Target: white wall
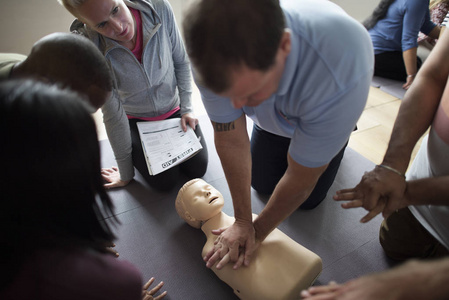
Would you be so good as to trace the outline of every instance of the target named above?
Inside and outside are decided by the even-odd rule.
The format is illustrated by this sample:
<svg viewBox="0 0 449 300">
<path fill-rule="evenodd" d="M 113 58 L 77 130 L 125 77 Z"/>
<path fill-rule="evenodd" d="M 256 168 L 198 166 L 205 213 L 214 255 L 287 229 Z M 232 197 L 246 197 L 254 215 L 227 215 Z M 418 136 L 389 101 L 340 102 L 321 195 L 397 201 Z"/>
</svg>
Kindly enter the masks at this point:
<svg viewBox="0 0 449 300">
<path fill-rule="evenodd" d="M 73 18 L 56 0 L 0 0 L 0 42 L 0 52 L 13 52 L 27 55 L 35 41 L 48 34 L 54 32 L 67 32 Z"/>
<path fill-rule="evenodd" d="M 19 53 L 27 55 L 35 41 L 52 32 L 68 32 L 70 25 L 74 18 L 70 13 L 55 0 L 0 0 L 0 52 L 8 52 Z M 180 23 L 180 19 L 188 5 L 195 0 L 169 0 L 172 6 L 176 17 Z"/>
<path fill-rule="evenodd" d="M 67 32 L 73 18 L 56 0 L 0 0 L 0 52 L 13 52 L 27 55 L 35 41 L 48 34 L 54 32 Z M 380 0 L 334 0 L 332 1 L 341 6 L 345 11 L 356 19 L 361 21 L 369 15 Z M 173 8 L 179 26 L 181 26 L 181 19 L 187 7 L 196 0 L 169 0 Z"/>
<path fill-rule="evenodd" d="M 337 4 L 341 7 L 350 15 L 357 20 L 361 22 L 362 21 L 369 16 L 380 1 L 381 0 L 333 0 L 331 1 Z"/>
</svg>

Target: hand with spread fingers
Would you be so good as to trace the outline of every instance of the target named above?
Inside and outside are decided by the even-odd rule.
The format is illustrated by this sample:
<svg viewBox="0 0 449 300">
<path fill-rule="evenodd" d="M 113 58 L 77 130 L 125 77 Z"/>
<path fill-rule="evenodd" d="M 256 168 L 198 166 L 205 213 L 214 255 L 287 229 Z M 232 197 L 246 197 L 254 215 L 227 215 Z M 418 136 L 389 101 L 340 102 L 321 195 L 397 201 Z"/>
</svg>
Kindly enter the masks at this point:
<svg viewBox="0 0 449 300">
<path fill-rule="evenodd" d="M 167 291 L 164 291 L 164 292 L 157 296 L 154 295 L 161 289 L 164 284 L 162 281 L 149 291 L 148 290 L 155 279 L 153 276 L 143 287 L 142 296 L 142 300 L 158 300 L 163 298 L 167 295 Z"/>
<path fill-rule="evenodd" d="M 412 260 L 399 266 L 384 272 L 367 275 L 349 281 L 345 283 L 339 284 L 332 282 L 324 286 L 313 286 L 301 292 L 302 299 L 308 300 L 391 300 L 412 299 L 417 300 L 446 299 L 449 292 L 447 285 L 447 272 L 449 265 L 449 258 L 444 258 L 439 260 L 429 261 L 424 261 Z M 423 280 L 428 280 L 427 284 L 423 284 Z M 440 288 L 431 288 L 436 286 Z"/>
<path fill-rule="evenodd" d="M 302 291 L 301 295 L 303 300 L 380 300 L 378 299 L 387 300 L 399 300 L 394 293 L 384 285 L 383 282 L 386 279 L 385 276 L 371 275 L 370 276 L 362 277 L 343 284 L 339 284 L 332 282 L 325 286 L 310 287 L 309 289 Z M 390 282 L 391 288 L 398 283 Z"/>
<path fill-rule="evenodd" d="M 371 171 L 364 174 L 360 183 L 355 188 L 339 190 L 334 197 L 334 200 L 339 201 L 350 201 L 342 204 L 342 208 L 353 208 L 362 207 L 366 209 L 369 213 L 362 218 L 361 222 L 365 223 L 371 220 L 381 212 L 385 218 L 386 217 L 396 210 L 406 206 L 404 202 L 404 195 L 406 187 L 405 177 L 380 166 L 376 166 L 376 168 Z"/>
<path fill-rule="evenodd" d="M 130 181 L 126 181 L 122 180 L 121 179 L 119 171 L 117 167 L 113 167 L 109 168 L 103 168 L 101 169 L 101 173 L 102 177 L 107 183 L 104 184 L 105 188 L 110 189 L 108 188 L 122 187 L 127 185 Z"/>
<path fill-rule="evenodd" d="M 310 287 L 306 290 L 301 291 L 301 295 L 302 299 L 313 300 L 327 300 L 338 299 L 335 297 L 337 297 L 342 286 L 333 281 L 331 281 L 328 285 L 318 286 L 314 286 Z"/>
<path fill-rule="evenodd" d="M 256 249 L 260 243 L 256 243 L 255 236 L 255 230 L 251 221 L 247 222 L 236 220 L 233 225 L 227 228 L 223 228 L 211 231 L 215 234 L 219 236 L 214 243 L 214 248 L 208 252 L 204 259 L 207 263 L 206 265 L 209 269 L 218 261 L 216 268 L 220 269 L 229 262 L 235 262 L 233 268 L 237 269 L 243 265 L 248 266 L 252 254 Z"/>
</svg>

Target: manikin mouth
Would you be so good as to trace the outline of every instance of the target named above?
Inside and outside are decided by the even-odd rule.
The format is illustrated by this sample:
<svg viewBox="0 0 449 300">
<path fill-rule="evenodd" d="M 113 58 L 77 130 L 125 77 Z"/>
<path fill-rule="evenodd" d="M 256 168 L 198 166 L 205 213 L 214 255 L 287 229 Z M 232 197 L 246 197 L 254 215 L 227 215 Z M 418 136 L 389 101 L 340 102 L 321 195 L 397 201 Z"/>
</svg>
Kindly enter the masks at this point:
<svg viewBox="0 0 449 300">
<path fill-rule="evenodd" d="M 212 198 L 209 202 L 210 205 L 213 201 L 214 201 L 218 199 L 218 197 L 216 197 Z"/>
</svg>

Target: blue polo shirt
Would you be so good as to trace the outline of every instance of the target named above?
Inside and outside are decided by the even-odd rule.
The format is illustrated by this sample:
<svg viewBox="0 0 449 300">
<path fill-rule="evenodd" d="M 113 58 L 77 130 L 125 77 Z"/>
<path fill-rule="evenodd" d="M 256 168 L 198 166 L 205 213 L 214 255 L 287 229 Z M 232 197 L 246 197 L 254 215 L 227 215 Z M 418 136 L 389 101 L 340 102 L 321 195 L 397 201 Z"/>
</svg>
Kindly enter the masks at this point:
<svg viewBox="0 0 449 300">
<path fill-rule="evenodd" d="M 376 54 L 388 51 L 405 51 L 418 46 L 417 38 L 420 31 L 427 35 L 431 32 L 436 25 L 430 20 L 429 7 L 429 0 L 395 0 L 390 6 L 385 17 L 377 22 L 375 26 L 369 31 Z"/>
<path fill-rule="evenodd" d="M 327 164 L 341 149 L 347 141 L 357 122 L 365 106 L 373 73 L 373 53 L 371 40 L 365 28 L 358 22 L 346 14 L 342 9 L 332 2 L 324 0 L 286 0 L 281 2 L 286 20 L 286 25 L 291 34 L 291 51 L 287 59 L 278 90 L 272 96 L 257 107 L 244 107 L 240 109 L 233 108 L 229 99 L 218 96 L 198 84 L 204 105 L 211 120 L 220 123 L 227 123 L 235 120 L 245 114 L 264 130 L 282 136 L 291 138 L 289 153 L 296 162 L 307 167 L 317 167 Z"/>
</svg>

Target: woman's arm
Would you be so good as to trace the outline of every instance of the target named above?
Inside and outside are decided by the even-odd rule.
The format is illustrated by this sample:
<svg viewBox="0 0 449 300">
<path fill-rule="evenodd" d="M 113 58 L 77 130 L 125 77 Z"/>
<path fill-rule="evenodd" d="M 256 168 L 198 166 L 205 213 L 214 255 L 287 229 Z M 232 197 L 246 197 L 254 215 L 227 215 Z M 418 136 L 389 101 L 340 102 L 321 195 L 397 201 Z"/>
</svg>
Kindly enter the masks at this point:
<svg viewBox="0 0 449 300">
<path fill-rule="evenodd" d="M 110 143 L 117 163 L 118 169 L 120 175 L 119 179 L 116 178 L 109 187 L 122 186 L 126 184 L 134 178 L 134 168 L 132 160 L 132 144 L 130 130 L 128 120 L 125 112 L 115 92 L 102 108 L 103 119 L 108 137 Z"/>
<path fill-rule="evenodd" d="M 417 47 L 414 47 L 403 52 L 403 58 L 406 71 L 407 75 L 406 82 L 403 86 L 404 89 L 408 89 L 410 87 L 414 80 L 416 76 L 417 72 Z"/>
<path fill-rule="evenodd" d="M 429 34 L 437 25 L 430 21 L 430 17 L 428 5 L 425 1 L 411 0 L 406 2 L 405 12 L 403 19 L 403 27 L 401 44 L 403 53 L 403 57 L 407 75 L 406 82 L 403 86 L 404 89 L 408 89 L 414 80 L 417 72 L 417 49 L 418 45 L 417 38 L 420 30 L 425 34 Z M 424 17 L 424 23 L 422 26 L 422 21 Z"/>
</svg>

